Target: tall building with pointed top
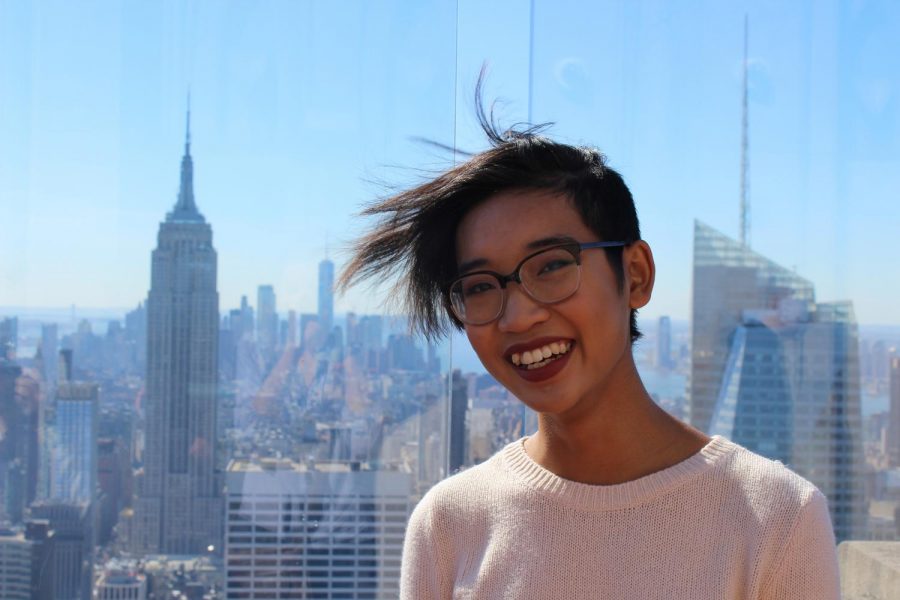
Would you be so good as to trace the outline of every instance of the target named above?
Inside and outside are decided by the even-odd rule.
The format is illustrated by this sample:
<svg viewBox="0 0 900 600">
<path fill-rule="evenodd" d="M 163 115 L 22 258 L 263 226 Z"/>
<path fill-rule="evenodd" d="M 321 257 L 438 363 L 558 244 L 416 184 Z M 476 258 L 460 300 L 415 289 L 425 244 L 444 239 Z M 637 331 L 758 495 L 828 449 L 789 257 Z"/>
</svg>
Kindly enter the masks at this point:
<svg viewBox="0 0 900 600">
<path fill-rule="evenodd" d="M 212 243 L 212 230 L 196 206 L 193 187 L 193 164 L 190 152 L 190 114 L 188 110 L 188 123 L 177 203 L 160 225 L 157 246 L 152 255 L 151 284 L 147 302 L 147 368 L 145 406 L 145 448 L 143 474 L 139 479 L 135 512 L 133 548 L 137 553 L 205 553 L 208 546 L 220 547 L 222 506 L 221 475 L 216 473 L 216 411 L 218 322 L 217 255 Z"/>
</svg>

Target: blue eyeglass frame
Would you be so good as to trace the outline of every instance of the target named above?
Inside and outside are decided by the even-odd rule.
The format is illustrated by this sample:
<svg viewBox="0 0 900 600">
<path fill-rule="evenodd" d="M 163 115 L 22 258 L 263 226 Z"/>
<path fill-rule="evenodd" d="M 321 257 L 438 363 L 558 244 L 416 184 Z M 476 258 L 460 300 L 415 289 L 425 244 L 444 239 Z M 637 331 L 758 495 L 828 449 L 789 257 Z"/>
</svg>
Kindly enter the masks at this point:
<svg viewBox="0 0 900 600">
<path fill-rule="evenodd" d="M 484 274 L 492 276 L 498 280 L 501 289 L 505 292 L 508 282 L 514 282 L 522 286 L 520 271 L 525 262 L 538 255 L 551 250 L 561 248 L 569 250 L 572 254 L 577 266 L 581 266 L 581 251 L 589 249 L 619 247 L 627 246 L 632 242 L 622 241 L 600 241 L 596 242 L 570 242 L 549 246 L 536 251 L 528 255 L 521 260 L 513 271 L 506 275 L 490 270 L 479 270 L 466 273 L 454 279 L 447 287 L 448 300 L 450 307 L 454 314 L 460 321 L 465 322 L 456 311 L 452 298 L 452 289 L 461 279 L 474 275 Z M 468 323 L 474 325 L 491 323 L 502 314 L 505 304 L 504 300 L 497 315 L 490 320 L 480 323 Z M 529 296 L 534 298 L 527 289 L 523 288 Z M 562 301 L 564 298 L 556 302 Z"/>
</svg>

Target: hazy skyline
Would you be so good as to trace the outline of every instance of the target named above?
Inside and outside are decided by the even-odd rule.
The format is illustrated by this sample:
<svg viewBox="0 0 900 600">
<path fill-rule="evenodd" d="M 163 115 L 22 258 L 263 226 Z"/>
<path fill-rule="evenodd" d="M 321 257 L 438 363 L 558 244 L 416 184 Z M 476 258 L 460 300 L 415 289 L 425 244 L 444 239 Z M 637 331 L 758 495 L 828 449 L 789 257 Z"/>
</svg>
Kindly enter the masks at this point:
<svg viewBox="0 0 900 600">
<path fill-rule="evenodd" d="M 485 145 L 473 125 L 472 92 L 480 63 L 490 61 L 487 98 L 504 98 L 499 113 L 505 124 L 528 118 L 529 4 L 525 2 L 354 3 L 334 6 L 326 2 L 219 3 L 191 2 L 0 3 L 0 205 L 4 216 L 0 241 L 0 306 L 132 307 L 147 297 L 151 251 L 158 224 L 175 203 L 188 87 L 191 91 L 196 203 L 211 224 L 219 253 L 221 309 L 233 307 L 260 284 L 274 284 L 280 310 L 315 312 L 317 265 L 327 250 L 339 269 L 345 257 L 340 250 L 364 224 L 353 217 L 363 203 L 384 192 L 373 180 L 403 185 L 422 175 L 415 170 L 448 167 L 448 159 L 413 139 L 419 136 L 477 151 Z M 815 283 L 818 301 L 851 299 L 860 322 L 900 325 L 894 259 L 900 211 L 900 62 L 892 42 L 900 28 L 900 6 L 886 2 L 719 3 L 603 2 L 587 5 L 536 0 L 531 119 L 556 122 L 551 135 L 600 147 L 630 185 L 658 265 L 656 294 L 643 314 L 648 320 L 665 313 L 682 320 L 689 314 L 693 218 L 737 238 L 740 146 L 740 107 L 743 15 L 750 19 L 750 177 L 753 248 Z M 379 306 L 361 288 L 336 301 L 335 312 L 377 312 Z"/>
</svg>

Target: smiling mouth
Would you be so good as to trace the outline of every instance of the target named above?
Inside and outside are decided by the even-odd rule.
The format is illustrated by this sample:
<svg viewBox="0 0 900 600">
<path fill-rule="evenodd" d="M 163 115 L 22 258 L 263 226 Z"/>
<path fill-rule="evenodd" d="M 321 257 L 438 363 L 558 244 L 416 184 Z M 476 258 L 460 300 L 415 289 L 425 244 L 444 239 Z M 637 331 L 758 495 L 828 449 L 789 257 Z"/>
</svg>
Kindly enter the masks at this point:
<svg viewBox="0 0 900 600">
<path fill-rule="evenodd" d="M 541 346 L 535 348 L 521 353 L 513 353 L 509 358 L 513 365 L 520 369 L 531 370 L 539 369 L 557 360 L 562 356 L 569 352 L 572 346 L 572 341 L 560 340 L 559 342 L 555 342 Z"/>
</svg>

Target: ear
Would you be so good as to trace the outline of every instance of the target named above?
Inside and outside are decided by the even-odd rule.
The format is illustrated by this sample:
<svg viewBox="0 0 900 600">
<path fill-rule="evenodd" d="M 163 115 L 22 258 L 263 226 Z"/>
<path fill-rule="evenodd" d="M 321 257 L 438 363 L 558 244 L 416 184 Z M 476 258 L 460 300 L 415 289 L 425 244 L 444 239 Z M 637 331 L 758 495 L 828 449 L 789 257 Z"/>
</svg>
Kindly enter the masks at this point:
<svg viewBox="0 0 900 600">
<path fill-rule="evenodd" d="M 645 241 L 639 240 L 624 249 L 623 260 L 626 279 L 625 283 L 629 292 L 629 300 L 630 308 L 637 309 L 644 307 L 649 301 L 651 297 L 655 279 L 655 264 L 651 249 Z"/>
</svg>

